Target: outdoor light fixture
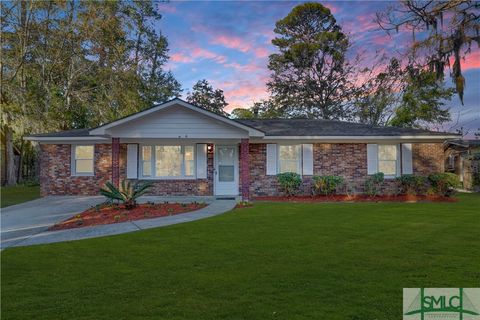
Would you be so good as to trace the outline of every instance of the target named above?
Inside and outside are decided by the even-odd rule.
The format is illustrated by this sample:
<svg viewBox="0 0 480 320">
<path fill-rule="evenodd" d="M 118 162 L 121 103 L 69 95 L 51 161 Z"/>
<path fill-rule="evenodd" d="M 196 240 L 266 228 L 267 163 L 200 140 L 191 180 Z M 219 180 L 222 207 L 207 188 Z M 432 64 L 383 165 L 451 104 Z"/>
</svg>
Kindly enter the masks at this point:
<svg viewBox="0 0 480 320">
<path fill-rule="evenodd" d="M 208 153 L 212 153 L 213 151 L 213 145 L 212 144 L 208 144 L 207 147 L 207 151 Z"/>
</svg>

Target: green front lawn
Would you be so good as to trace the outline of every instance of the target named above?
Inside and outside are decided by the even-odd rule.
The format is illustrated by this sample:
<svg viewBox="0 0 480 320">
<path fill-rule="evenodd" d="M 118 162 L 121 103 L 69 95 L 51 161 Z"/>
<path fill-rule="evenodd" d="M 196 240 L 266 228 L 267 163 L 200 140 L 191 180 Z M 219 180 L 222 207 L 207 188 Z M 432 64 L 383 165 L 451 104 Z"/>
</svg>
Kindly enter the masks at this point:
<svg viewBox="0 0 480 320">
<path fill-rule="evenodd" d="M 36 199 L 40 197 L 40 190 L 39 186 L 21 185 L 17 185 L 19 186 L 1 187 L 0 191 L 1 197 L 0 207 L 5 207 L 17 204 Z"/>
<path fill-rule="evenodd" d="M 67 243 L 8 249 L 2 252 L 2 319 L 287 319 L 400 319 L 402 311 L 402 287 L 478 287 L 480 282 L 480 195 L 461 195 L 459 203 L 437 203 L 403 204 L 398 203 L 312 204 L 260 203 L 251 208 L 238 210 L 219 216 L 194 222 L 116 236 Z"/>
</svg>

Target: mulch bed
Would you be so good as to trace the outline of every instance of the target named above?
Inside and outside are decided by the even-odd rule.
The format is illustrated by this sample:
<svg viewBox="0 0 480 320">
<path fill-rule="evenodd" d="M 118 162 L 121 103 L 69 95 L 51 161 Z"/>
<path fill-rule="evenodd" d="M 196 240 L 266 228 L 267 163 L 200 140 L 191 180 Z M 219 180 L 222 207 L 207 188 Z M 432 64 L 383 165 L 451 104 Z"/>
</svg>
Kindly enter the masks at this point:
<svg viewBox="0 0 480 320">
<path fill-rule="evenodd" d="M 377 196 L 373 197 L 365 195 L 332 195 L 330 196 L 316 195 L 314 196 L 271 196 L 255 197 L 254 200 L 257 201 L 291 202 L 301 202 L 305 203 L 318 202 L 456 202 L 458 199 L 451 197 L 440 196 L 434 195 L 414 195 L 382 196 Z"/>
<path fill-rule="evenodd" d="M 189 212 L 200 209 L 206 206 L 206 204 L 194 203 L 183 204 L 177 203 L 166 203 L 150 204 L 139 204 L 136 208 L 127 211 L 123 205 L 105 205 L 94 207 L 61 222 L 56 224 L 49 229 L 51 231 L 60 230 L 90 226 L 110 224 L 145 219 L 175 215 Z"/>
</svg>

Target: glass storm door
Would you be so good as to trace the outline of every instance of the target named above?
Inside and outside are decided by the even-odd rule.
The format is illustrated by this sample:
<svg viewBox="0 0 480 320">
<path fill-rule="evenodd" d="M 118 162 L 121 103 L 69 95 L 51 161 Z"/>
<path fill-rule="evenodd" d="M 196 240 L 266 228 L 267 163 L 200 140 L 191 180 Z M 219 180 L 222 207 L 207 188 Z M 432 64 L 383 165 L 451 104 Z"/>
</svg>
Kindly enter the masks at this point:
<svg viewBox="0 0 480 320">
<path fill-rule="evenodd" d="M 235 145 L 219 145 L 215 147 L 216 151 L 215 160 L 215 195 L 238 195 L 239 191 L 238 178 L 238 156 L 237 151 L 238 147 Z"/>
</svg>

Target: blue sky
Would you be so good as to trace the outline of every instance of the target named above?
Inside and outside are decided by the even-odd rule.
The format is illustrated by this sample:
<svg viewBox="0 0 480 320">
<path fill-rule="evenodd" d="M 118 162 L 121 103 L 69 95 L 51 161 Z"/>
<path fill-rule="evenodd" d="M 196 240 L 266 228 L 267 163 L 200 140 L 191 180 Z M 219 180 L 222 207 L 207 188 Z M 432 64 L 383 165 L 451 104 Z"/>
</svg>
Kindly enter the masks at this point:
<svg viewBox="0 0 480 320">
<path fill-rule="evenodd" d="M 159 9 L 163 16 L 157 27 L 168 37 L 170 52 L 170 60 L 167 66 L 181 83 L 185 94 L 198 79 L 206 79 L 215 86 L 224 90 L 229 111 L 237 107 L 248 107 L 255 101 L 268 97 L 265 84 L 269 79 L 268 55 L 274 52 L 274 47 L 270 42 L 275 35 L 273 31 L 276 21 L 284 17 L 300 2 L 282 1 L 171 1 L 159 4 Z M 410 40 L 411 34 L 401 33 L 389 36 L 374 23 L 375 12 L 385 8 L 393 3 L 386 1 L 321 1 L 322 4 L 330 8 L 338 22 L 354 41 L 353 52 L 363 52 L 364 58 L 373 57 L 376 51 L 384 52 L 390 55 L 405 49 L 406 42 Z M 455 96 L 448 104 L 452 112 L 452 122 L 438 129 L 454 130 L 463 126 L 472 134 L 480 125 L 480 49 L 475 45 L 463 67 L 466 80 L 465 105 L 461 106 L 459 99 Z M 449 77 L 446 82 L 451 84 Z"/>
</svg>

